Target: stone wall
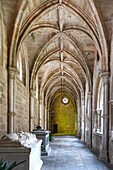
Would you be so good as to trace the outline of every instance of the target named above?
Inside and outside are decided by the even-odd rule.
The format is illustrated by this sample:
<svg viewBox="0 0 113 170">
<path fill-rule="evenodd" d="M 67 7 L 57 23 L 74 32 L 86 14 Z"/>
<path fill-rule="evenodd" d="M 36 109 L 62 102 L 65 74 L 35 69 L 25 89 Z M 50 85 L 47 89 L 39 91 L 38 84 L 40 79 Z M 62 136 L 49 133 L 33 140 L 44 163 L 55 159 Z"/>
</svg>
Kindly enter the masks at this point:
<svg viewBox="0 0 113 170">
<path fill-rule="evenodd" d="M 15 127 L 14 131 L 16 132 L 23 131 L 29 131 L 29 89 L 23 85 L 23 84 L 20 80 L 16 79 L 15 82 L 15 115 L 16 113 L 15 119 L 15 123 L 14 127 Z"/>
<path fill-rule="evenodd" d="M 6 68 L 7 64 L 7 45 L 6 34 L 6 30 L 4 22 L 4 17 L 2 16 L 4 16 L 2 8 L 2 4 L 0 0 L 0 137 L 4 135 L 7 131 L 7 72 Z"/>
<path fill-rule="evenodd" d="M 0 65 L 0 137 L 4 135 L 7 131 L 7 71 L 3 68 L 4 67 Z"/>
</svg>

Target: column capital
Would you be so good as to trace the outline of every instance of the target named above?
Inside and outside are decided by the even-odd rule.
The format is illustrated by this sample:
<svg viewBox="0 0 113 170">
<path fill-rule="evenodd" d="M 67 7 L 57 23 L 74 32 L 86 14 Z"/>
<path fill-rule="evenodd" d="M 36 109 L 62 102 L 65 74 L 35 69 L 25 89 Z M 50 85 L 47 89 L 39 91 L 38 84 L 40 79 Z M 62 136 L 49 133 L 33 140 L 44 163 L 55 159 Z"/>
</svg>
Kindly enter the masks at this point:
<svg viewBox="0 0 113 170">
<path fill-rule="evenodd" d="M 92 92 L 88 92 L 87 95 L 88 98 L 91 98 Z"/>
<path fill-rule="evenodd" d="M 45 108 L 46 110 L 47 108 L 47 104 L 44 104 Z"/>
<path fill-rule="evenodd" d="M 39 100 L 41 101 L 42 100 L 42 96 L 40 94 L 39 96 Z"/>
<path fill-rule="evenodd" d="M 95 109 L 91 111 L 95 114 L 97 114 L 97 109 Z"/>
<path fill-rule="evenodd" d="M 98 109 L 96 110 L 98 115 L 101 114 L 102 109 L 101 111 L 101 109 Z"/>
<path fill-rule="evenodd" d="M 31 89 L 30 88 L 30 93 L 33 98 L 35 95 L 35 90 Z"/>
<path fill-rule="evenodd" d="M 93 92 L 88 92 L 87 95 L 91 95 L 92 93 Z"/>
<path fill-rule="evenodd" d="M 92 119 L 91 116 L 88 116 L 87 119 L 89 121 L 93 120 Z"/>
<path fill-rule="evenodd" d="M 113 105 L 113 100 L 109 100 L 108 103 L 111 103 L 109 104 Z"/>
<path fill-rule="evenodd" d="M 12 67 L 8 67 L 8 74 L 10 79 L 15 79 L 16 75 L 20 74 L 19 73 L 19 70 L 18 72 L 17 68 Z"/>
<path fill-rule="evenodd" d="M 77 110 L 80 111 L 81 109 L 81 107 L 78 107 Z"/>
<path fill-rule="evenodd" d="M 103 77 L 109 77 L 110 76 L 110 72 L 101 72 L 100 74 L 100 78 Z"/>
<path fill-rule="evenodd" d="M 104 85 L 108 85 L 109 84 L 109 80 L 110 74 L 109 72 L 103 72 L 100 74 L 100 78 L 102 79 Z"/>
<path fill-rule="evenodd" d="M 101 118 L 105 119 L 109 119 L 109 116 L 105 114 L 101 116 L 103 117 Z"/>
</svg>

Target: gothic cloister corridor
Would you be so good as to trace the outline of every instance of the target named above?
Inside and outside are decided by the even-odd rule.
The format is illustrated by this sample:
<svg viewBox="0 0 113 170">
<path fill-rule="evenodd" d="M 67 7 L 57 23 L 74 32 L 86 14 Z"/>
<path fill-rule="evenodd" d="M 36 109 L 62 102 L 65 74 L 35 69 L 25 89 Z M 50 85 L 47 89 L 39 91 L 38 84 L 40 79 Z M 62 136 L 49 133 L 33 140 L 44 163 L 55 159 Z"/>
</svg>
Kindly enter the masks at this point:
<svg viewBox="0 0 113 170">
<path fill-rule="evenodd" d="M 113 166 L 113 0 L 0 0 L 0 140 L 7 135 L 15 135 L 16 140 L 30 133 L 35 142 L 39 139 L 33 138 L 33 130 L 37 130 L 36 127 L 40 127 L 45 132 L 58 133 L 61 135 L 76 135 L 81 140 L 69 138 L 70 144 L 66 138 L 62 138 L 63 142 L 57 136 L 52 146 L 53 149 L 50 156 L 43 158 L 44 162 L 43 169 L 49 166 L 56 168 L 56 160 L 60 161 L 59 156 L 57 151 L 65 155 L 60 155 L 65 163 L 64 168 L 68 168 L 68 158 L 73 165 L 72 160 L 75 159 L 75 166 L 85 169 L 89 161 L 85 157 L 85 153 L 90 160 L 91 170 L 97 165 L 94 169 L 103 166 L 96 157 L 85 148 L 82 142 L 88 147 L 98 154 L 99 160 L 108 162 Z M 29 165 L 26 170 L 33 170 Z M 55 162 L 51 162 L 51 156 Z M 77 164 L 78 160 L 80 161 L 80 165 Z M 6 159 L 11 159 L 10 155 Z M 26 163 L 22 166 L 26 167 Z M 69 144 L 69 151 L 67 146 Z M 94 164 L 92 158 L 94 158 Z"/>
<path fill-rule="evenodd" d="M 51 151 L 49 155 L 50 156 L 46 156 L 42 157 L 43 163 L 41 170 L 113 170 L 113 166 L 109 165 L 108 163 L 102 162 L 98 159 L 98 157 L 91 152 L 92 151 L 88 149 L 85 144 L 84 144 L 77 138 L 73 136 L 55 136 L 54 139 L 53 143 L 51 143 Z"/>
</svg>

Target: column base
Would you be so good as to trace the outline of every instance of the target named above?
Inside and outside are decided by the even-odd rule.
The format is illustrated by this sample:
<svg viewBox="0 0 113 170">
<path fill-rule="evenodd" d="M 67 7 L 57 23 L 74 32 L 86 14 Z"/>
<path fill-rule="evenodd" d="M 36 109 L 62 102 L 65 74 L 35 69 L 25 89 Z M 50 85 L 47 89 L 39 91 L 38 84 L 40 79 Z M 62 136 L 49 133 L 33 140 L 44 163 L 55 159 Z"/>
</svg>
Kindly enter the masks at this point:
<svg viewBox="0 0 113 170">
<path fill-rule="evenodd" d="M 106 150 L 101 150 L 100 152 L 99 159 L 103 161 L 108 162 L 109 160 L 108 155 L 108 151 Z"/>
<path fill-rule="evenodd" d="M 89 140 L 88 142 L 87 140 L 86 146 L 90 148 L 92 147 L 91 140 Z"/>
<path fill-rule="evenodd" d="M 81 141 L 85 142 L 85 141 L 84 137 L 81 137 Z"/>
</svg>

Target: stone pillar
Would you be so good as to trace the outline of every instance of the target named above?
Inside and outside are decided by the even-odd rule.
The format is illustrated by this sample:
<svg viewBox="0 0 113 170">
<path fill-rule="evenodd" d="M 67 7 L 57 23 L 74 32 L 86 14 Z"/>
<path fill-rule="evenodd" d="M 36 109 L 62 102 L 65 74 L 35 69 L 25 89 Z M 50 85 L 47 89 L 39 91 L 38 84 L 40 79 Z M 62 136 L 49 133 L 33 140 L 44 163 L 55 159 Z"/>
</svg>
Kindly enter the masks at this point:
<svg viewBox="0 0 113 170">
<path fill-rule="evenodd" d="M 43 117 L 42 121 L 43 119 L 43 127 L 45 130 L 45 104 L 43 99 L 42 105 L 42 109 Z"/>
<path fill-rule="evenodd" d="M 43 106 L 41 105 L 43 105 L 41 97 L 39 103 L 40 116 L 40 125 L 43 129 L 44 128 L 44 124 L 43 111 Z"/>
<path fill-rule="evenodd" d="M 80 137 L 81 135 L 81 107 L 78 107 L 77 111 L 78 109 L 78 131 L 77 136 Z"/>
<path fill-rule="evenodd" d="M 47 129 L 47 105 L 45 103 L 45 127 L 44 127 L 46 131 Z"/>
<path fill-rule="evenodd" d="M 49 131 L 51 129 L 50 124 L 50 110 L 51 109 L 47 108 L 47 127 Z"/>
<path fill-rule="evenodd" d="M 90 95 L 92 95 L 90 91 L 87 95 L 88 97 L 88 131 L 87 142 L 87 146 L 91 147 L 92 143 L 92 112 L 91 110 L 92 106 L 91 108 L 92 104 L 92 100 L 91 102 L 92 98 L 92 96 Z"/>
<path fill-rule="evenodd" d="M 35 128 L 34 125 L 34 100 L 35 90 L 30 90 L 30 131 L 31 131 Z"/>
<path fill-rule="evenodd" d="M 85 102 L 84 95 L 82 95 L 81 104 L 81 126 L 82 126 L 81 139 L 83 141 L 85 141 Z"/>
<path fill-rule="evenodd" d="M 113 113 L 112 115 L 113 111 L 113 100 L 110 100 L 109 103 L 109 110 L 110 116 L 109 117 L 110 123 L 109 128 L 109 132 L 113 131 Z"/>
<path fill-rule="evenodd" d="M 40 125 L 41 121 L 41 117 L 40 114 L 41 116 L 40 112 L 41 104 L 41 99 L 39 97 L 38 107 L 39 105 L 38 109 L 39 113 L 38 112 L 39 121 L 38 125 Z"/>
<path fill-rule="evenodd" d="M 85 117 L 84 115 L 85 119 L 84 117 L 85 121 L 84 123 L 85 127 L 85 142 L 87 146 L 88 137 L 89 131 L 89 129 L 88 122 L 89 124 L 88 119 L 88 114 L 85 110 Z"/>
<path fill-rule="evenodd" d="M 104 100 L 103 103 L 103 127 L 102 142 L 102 147 L 100 152 L 100 156 L 99 157 L 101 160 L 108 161 L 108 147 L 109 143 L 107 142 L 109 142 L 108 137 L 109 139 L 109 127 L 108 129 L 109 125 L 109 119 L 108 121 L 109 116 L 108 107 L 109 96 L 108 98 L 109 92 L 109 72 L 104 72 L 106 73 L 102 73 L 101 76 L 101 77 L 103 81 L 103 90 L 104 88 L 103 93 L 104 93 L 103 100 Z"/>
<path fill-rule="evenodd" d="M 39 126 L 40 124 L 40 101 L 38 99 L 37 103 L 38 101 L 38 122 L 37 122 Z"/>
<path fill-rule="evenodd" d="M 15 128 L 14 122 L 15 124 L 14 118 L 16 114 L 15 113 L 15 78 L 17 74 L 17 70 L 15 68 L 9 67 L 8 74 L 8 133 L 13 133 Z"/>
</svg>

